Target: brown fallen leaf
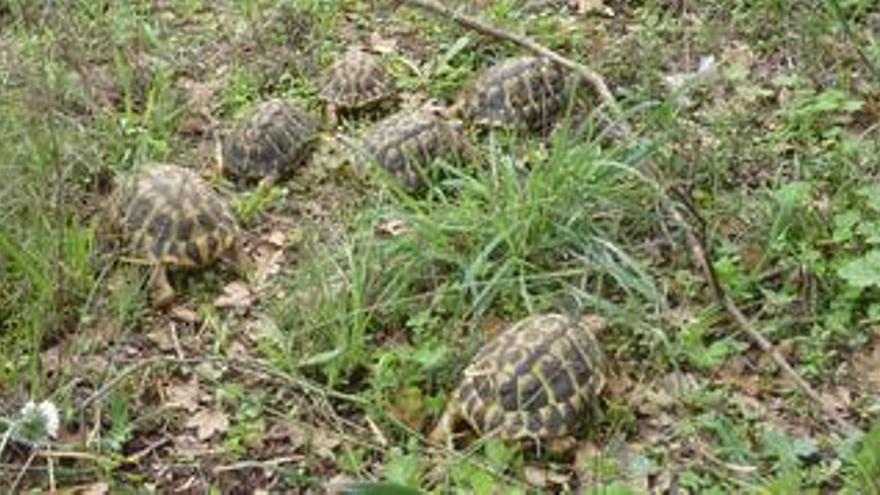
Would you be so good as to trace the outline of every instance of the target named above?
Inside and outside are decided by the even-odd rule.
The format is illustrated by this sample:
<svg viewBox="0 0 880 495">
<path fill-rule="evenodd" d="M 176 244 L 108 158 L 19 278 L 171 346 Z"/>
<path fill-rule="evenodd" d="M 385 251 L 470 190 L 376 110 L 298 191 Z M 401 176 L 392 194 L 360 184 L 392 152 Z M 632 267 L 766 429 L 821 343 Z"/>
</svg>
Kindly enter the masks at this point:
<svg viewBox="0 0 880 495">
<path fill-rule="evenodd" d="M 535 487 L 544 488 L 552 486 L 567 486 L 571 480 L 571 476 L 553 471 L 553 470 L 537 466 L 532 465 L 524 467 L 524 475 L 527 482 Z"/>
<path fill-rule="evenodd" d="M 604 4 L 603 0 L 570 0 L 570 5 L 575 9 L 578 14 L 594 13 L 600 15 L 610 17 L 614 17 L 615 13 L 612 8 Z"/>
<path fill-rule="evenodd" d="M 154 329 L 146 334 L 147 339 L 163 351 L 169 351 L 175 349 L 175 344 L 169 329 L 157 326 Z"/>
<path fill-rule="evenodd" d="M 376 226 L 375 231 L 376 235 L 382 237 L 387 237 L 391 238 L 399 236 L 410 230 L 408 226 L 403 220 L 397 219 L 388 219 Z"/>
<path fill-rule="evenodd" d="M 173 409 L 180 408 L 192 412 L 198 409 L 199 389 L 199 384 L 197 378 L 193 377 L 189 382 L 177 383 L 166 386 L 164 390 L 167 398 L 164 407 Z"/>
<path fill-rule="evenodd" d="M 200 320 L 198 313 L 190 308 L 182 305 L 175 305 L 171 307 L 168 313 L 172 318 L 186 323 L 198 323 Z"/>
<path fill-rule="evenodd" d="M 376 52 L 382 54 L 397 53 L 397 42 L 395 38 L 386 38 L 382 36 L 377 32 L 372 32 L 369 38 L 369 46 Z"/>
<path fill-rule="evenodd" d="M 286 236 L 284 232 L 280 230 L 274 230 L 268 234 L 263 236 L 261 240 L 274 247 L 280 249 L 284 247 L 286 240 Z"/>
<path fill-rule="evenodd" d="M 221 309 L 226 308 L 241 310 L 245 310 L 251 307 L 253 303 L 253 295 L 249 287 L 244 283 L 240 281 L 235 281 L 226 285 L 223 290 L 223 294 L 214 300 L 214 306 Z"/>
<path fill-rule="evenodd" d="M 209 439 L 216 433 L 223 433 L 227 431 L 229 426 L 229 421 L 228 417 L 223 411 L 216 410 L 203 409 L 186 421 L 185 426 L 189 428 L 196 428 L 196 434 L 198 439 L 203 441 Z"/>
<path fill-rule="evenodd" d="M 104 482 L 97 482 L 81 485 L 79 485 L 61 489 L 55 493 L 59 495 L 104 495 L 109 493 L 109 484 Z"/>
<path fill-rule="evenodd" d="M 330 432 L 319 430 L 313 430 L 311 434 L 309 441 L 311 447 L 319 456 L 329 460 L 335 459 L 334 449 L 341 444 L 341 440 Z"/>
<path fill-rule="evenodd" d="M 268 243 L 264 243 L 257 246 L 252 255 L 255 263 L 255 270 L 254 277 L 255 283 L 258 287 L 270 277 L 279 273 L 284 260 L 284 249 Z"/>
</svg>

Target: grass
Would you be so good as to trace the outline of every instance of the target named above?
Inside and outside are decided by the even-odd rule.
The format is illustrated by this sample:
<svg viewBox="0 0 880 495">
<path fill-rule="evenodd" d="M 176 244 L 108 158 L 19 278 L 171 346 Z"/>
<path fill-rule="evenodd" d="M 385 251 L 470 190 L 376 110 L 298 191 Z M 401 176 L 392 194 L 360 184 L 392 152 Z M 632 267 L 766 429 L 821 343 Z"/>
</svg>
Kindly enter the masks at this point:
<svg viewBox="0 0 880 495">
<path fill-rule="evenodd" d="M 414 10 L 356 1 L 254 0 L 225 6 L 197 0 L 122 3 L 91 0 L 69 5 L 13 1 L 0 7 L 0 462 L 2 486 L 44 489 L 105 481 L 113 491 L 154 483 L 163 491 L 184 487 L 227 492 L 232 486 L 317 492 L 333 479 L 381 480 L 437 493 L 525 493 L 582 488 L 591 493 L 641 493 L 675 484 L 698 493 L 879 493 L 878 379 L 880 369 L 877 166 L 880 101 L 878 20 L 871 0 L 801 2 L 712 0 L 695 4 L 605 2 L 616 15 L 580 17 L 532 2 L 508 0 L 467 7 L 484 21 L 530 37 L 602 70 L 644 141 L 623 143 L 607 138 L 589 91 L 582 91 L 562 126 L 544 137 L 500 131 L 473 133 L 478 160 L 437 162 L 428 190 L 412 195 L 356 158 L 322 149 L 303 172 L 288 183 L 242 191 L 214 181 L 235 207 L 266 279 L 249 281 L 257 299 L 236 311 L 213 305 L 234 276 L 219 269 L 175 277 L 184 309 L 170 315 L 148 309 L 143 268 L 124 262 L 106 236 L 102 203 L 114 178 L 150 161 L 169 161 L 209 172 L 214 134 L 265 97 L 285 97 L 317 114 L 319 73 L 348 43 L 376 42 L 404 96 L 449 101 L 482 67 L 518 51 Z M 546 311 L 601 314 L 609 324 L 599 337 L 614 368 L 600 416 L 578 431 L 576 453 L 566 456 L 484 438 L 442 453 L 424 443 L 469 358 L 498 329 L 526 315 Z M 680 232 L 660 207 L 669 200 L 642 170 L 647 157 L 690 193 L 706 224 L 716 270 L 734 299 L 795 368 L 855 425 L 854 431 L 833 431 L 731 324 L 694 269 Z M 40 439 L 40 422 L 19 412 L 28 400 L 51 400 L 60 408 L 62 436 Z M 345 132 L 362 133 L 374 120 L 366 114 L 346 122 Z M 674 88 L 711 55 L 714 71 Z M 55 452 L 52 462 L 33 447 Z"/>
</svg>

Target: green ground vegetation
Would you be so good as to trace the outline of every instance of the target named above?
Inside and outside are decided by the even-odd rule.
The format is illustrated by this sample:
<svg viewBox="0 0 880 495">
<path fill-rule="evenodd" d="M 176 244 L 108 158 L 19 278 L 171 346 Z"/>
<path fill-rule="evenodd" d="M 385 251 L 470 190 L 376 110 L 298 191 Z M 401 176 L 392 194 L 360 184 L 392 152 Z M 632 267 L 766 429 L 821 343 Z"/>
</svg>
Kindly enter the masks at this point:
<svg viewBox="0 0 880 495">
<path fill-rule="evenodd" d="M 436 16 L 381 0 L 112 1 L 44 2 L 9 0 L 0 6 L 0 485 L 38 489 L 84 485 L 114 493 L 148 487 L 225 493 L 236 485 L 293 493 L 321 493 L 328 481 L 386 481 L 435 493 L 645 493 L 675 485 L 692 493 L 880 493 L 880 13 L 874 0 L 587 1 L 583 14 L 556 0 L 446 2 L 484 22 L 533 39 L 602 73 L 636 131 L 631 139 L 617 139 L 594 92 L 583 84 L 560 125 L 548 136 L 502 131 L 472 133 L 477 155 L 467 162 L 440 159 L 428 191 L 412 195 L 329 138 L 301 174 L 273 186 L 242 190 L 214 175 L 212 183 L 231 200 L 259 267 L 247 285 L 222 268 L 174 277 L 184 300 L 168 314 L 149 309 L 144 268 L 121 258 L 107 228 L 104 201 L 117 177 L 149 161 L 167 161 L 210 172 L 216 134 L 260 100 L 281 96 L 319 115 L 318 77 L 347 44 L 366 43 L 381 53 L 400 89 L 403 103 L 430 98 L 448 104 L 479 70 L 522 49 L 474 33 Z M 583 426 L 574 453 L 564 455 L 488 439 L 446 450 L 425 443 L 468 358 L 503 325 L 542 311 L 600 314 L 609 324 L 599 337 L 614 367 L 598 418 Z M 702 218 L 718 277 L 755 326 L 853 428 L 842 430 L 814 407 L 718 306 L 667 207 L 673 200 L 647 167 L 648 161 L 687 194 Z M 47 443 L 27 435 L 19 410 L 28 401 L 50 400 L 60 408 L 61 434 Z M 340 131 L 358 136 L 376 117 L 362 115 L 344 121 Z"/>
</svg>

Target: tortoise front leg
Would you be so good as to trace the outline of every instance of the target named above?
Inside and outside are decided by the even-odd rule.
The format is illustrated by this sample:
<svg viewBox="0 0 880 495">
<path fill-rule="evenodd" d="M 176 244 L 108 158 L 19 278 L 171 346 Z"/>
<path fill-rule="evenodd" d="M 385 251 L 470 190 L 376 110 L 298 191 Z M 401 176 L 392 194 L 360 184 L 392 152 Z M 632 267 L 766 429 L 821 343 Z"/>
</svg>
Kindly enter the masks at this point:
<svg viewBox="0 0 880 495">
<path fill-rule="evenodd" d="M 175 292 L 168 279 L 167 266 L 161 263 L 157 263 L 152 267 L 150 278 L 150 284 L 152 296 L 152 303 L 155 308 L 162 308 L 167 306 L 174 300 Z"/>
<path fill-rule="evenodd" d="M 238 276 L 244 279 L 247 279 L 254 269 L 254 262 L 246 253 L 241 239 L 237 239 L 229 249 L 226 257 L 229 265 Z"/>
<path fill-rule="evenodd" d="M 436 426 L 429 435 L 429 439 L 432 443 L 439 444 L 445 443 L 449 450 L 454 450 L 454 431 L 455 423 L 458 418 L 458 407 L 455 403 L 450 403 L 439 420 Z"/>
</svg>

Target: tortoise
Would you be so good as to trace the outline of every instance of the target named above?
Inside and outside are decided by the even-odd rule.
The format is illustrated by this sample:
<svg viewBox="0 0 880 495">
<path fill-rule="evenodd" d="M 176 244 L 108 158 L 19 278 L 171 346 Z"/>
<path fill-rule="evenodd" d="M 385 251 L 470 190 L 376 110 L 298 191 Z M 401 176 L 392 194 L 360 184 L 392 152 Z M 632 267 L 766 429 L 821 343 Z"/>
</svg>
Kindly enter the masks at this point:
<svg viewBox="0 0 880 495">
<path fill-rule="evenodd" d="M 600 348 L 586 319 L 577 322 L 557 313 L 532 315 L 515 323 L 487 343 L 464 371 L 462 379 L 430 437 L 435 442 L 450 441 L 456 424 L 463 419 L 477 434 L 507 440 L 530 439 L 537 443 L 546 440 L 550 443 L 563 440 L 572 434 L 582 413 L 595 407 L 595 399 L 604 386 L 605 361 Z"/>
<path fill-rule="evenodd" d="M 273 182 L 288 176 L 310 156 L 318 139 L 319 130 L 315 119 L 295 106 L 280 99 L 270 99 L 259 104 L 250 111 L 220 143 L 218 161 L 221 171 L 226 175 L 244 182 L 264 181 Z"/>
<path fill-rule="evenodd" d="M 390 99 L 395 93 L 395 86 L 379 57 L 358 46 L 352 46 L 325 71 L 321 78 L 319 96 L 326 106 L 326 116 L 330 126 L 335 127 L 340 113 L 344 111 L 363 110 L 377 105 Z"/>
<path fill-rule="evenodd" d="M 366 150 L 377 162 L 402 182 L 406 189 L 415 190 L 423 185 L 424 170 L 437 156 L 466 155 L 471 150 L 461 133 L 462 127 L 461 122 L 450 119 L 435 105 L 424 105 L 418 108 L 401 110 L 379 121 L 370 129 L 365 139 Z"/>
<path fill-rule="evenodd" d="M 144 168 L 138 173 L 123 179 L 112 197 L 111 212 L 115 225 L 119 227 L 134 255 L 146 259 L 151 267 L 150 282 L 153 306 L 164 307 L 173 301 L 175 292 L 168 279 L 168 269 L 194 268 L 206 267 L 219 259 L 225 259 L 240 273 L 245 273 L 247 266 L 240 244 L 240 233 L 235 217 L 219 195 L 200 177 L 191 170 L 173 164 L 157 163 Z"/>
<path fill-rule="evenodd" d="M 518 56 L 505 59 L 486 69 L 459 95 L 451 111 L 462 116 L 468 122 L 481 127 L 500 128 L 512 128 L 530 131 L 546 130 L 555 123 L 561 113 L 568 94 L 569 82 L 564 68 L 545 57 L 531 56 Z"/>
</svg>

